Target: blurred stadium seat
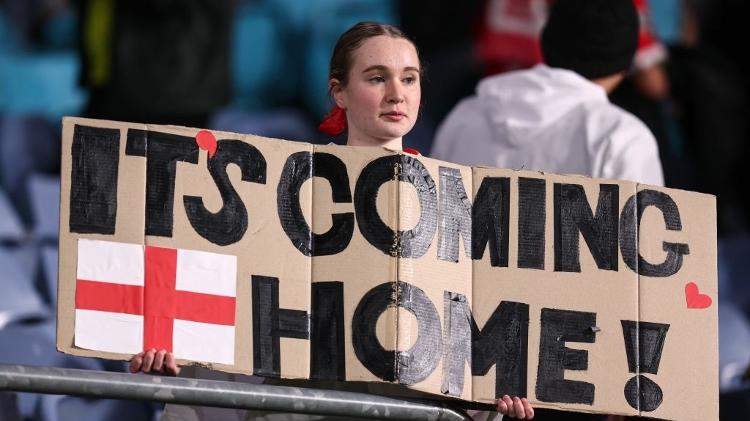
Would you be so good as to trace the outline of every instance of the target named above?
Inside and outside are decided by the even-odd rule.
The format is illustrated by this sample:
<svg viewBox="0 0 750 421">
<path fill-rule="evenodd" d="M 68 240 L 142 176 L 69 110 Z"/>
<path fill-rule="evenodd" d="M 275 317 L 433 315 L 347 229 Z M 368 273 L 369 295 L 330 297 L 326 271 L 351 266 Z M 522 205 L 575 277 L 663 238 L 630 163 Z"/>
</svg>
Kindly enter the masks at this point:
<svg viewBox="0 0 750 421">
<path fill-rule="evenodd" d="M 53 310 L 56 309 L 57 297 L 58 253 L 58 246 L 46 245 L 41 247 L 41 267 L 39 272 L 42 279 L 42 287 L 44 288 L 46 297 L 49 301 L 50 305 Z"/>
<path fill-rule="evenodd" d="M 44 115 L 51 119 L 57 119 L 64 115 L 77 114 L 82 110 L 86 99 L 85 93 L 78 85 L 80 66 L 79 58 L 75 52 L 56 52 L 54 53 L 36 53 L 0 54 L 0 113 L 8 113 L 12 114 L 31 113 Z"/>
<path fill-rule="evenodd" d="M 46 421 L 117 421 L 121 420 L 136 421 L 151 421 L 153 412 L 150 404 L 143 402 L 119 400 L 97 399 L 87 399 L 73 396 L 57 395 L 42 395 L 40 406 L 40 419 Z"/>
<path fill-rule="evenodd" d="M 33 174 L 27 183 L 28 195 L 33 225 L 32 232 L 36 240 L 45 243 L 56 243 L 58 238 L 60 191 L 60 178 L 57 176 L 50 176 L 39 174 Z"/>
<path fill-rule="evenodd" d="M 55 342 L 55 322 L 53 318 L 40 322 L 15 323 L 0 329 L 0 362 L 5 363 L 57 367 L 98 370 L 102 369 L 101 363 L 95 359 L 70 356 L 57 352 Z M 18 393 L 19 408 L 22 415 L 28 418 L 32 417 L 37 409 L 39 395 L 27 393 Z"/>
<path fill-rule="evenodd" d="M 2 280 L 3 292 L 0 296 L 0 329 L 11 324 L 29 320 L 43 319 L 50 316 L 50 312 L 34 285 L 34 264 L 28 265 L 32 260 L 36 260 L 36 250 L 27 248 L 16 248 L 0 247 L 0 268 L 2 268 Z"/>
<path fill-rule="evenodd" d="M 245 109 L 263 109 L 270 106 L 269 102 L 275 86 L 284 83 L 277 78 L 281 67 L 284 48 L 276 23 L 272 17 L 269 9 L 255 3 L 248 3 L 243 5 L 236 11 L 232 38 L 231 55 L 231 68 L 233 84 L 233 106 Z"/>
<path fill-rule="evenodd" d="M 245 133 L 268 137 L 291 140 L 312 142 L 316 135 L 315 131 L 308 122 L 304 114 L 294 109 L 282 109 L 271 111 L 247 111 L 236 109 L 226 109 L 214 115 L 209 123 L 209 129 Z"/>
<path fill-rule="evenodd" d="M 22 240 L 25 236 L 25 231 L 20 219 L 8 197 L 0 187 L 0 243 L 16 243 Z"/>
</svg>

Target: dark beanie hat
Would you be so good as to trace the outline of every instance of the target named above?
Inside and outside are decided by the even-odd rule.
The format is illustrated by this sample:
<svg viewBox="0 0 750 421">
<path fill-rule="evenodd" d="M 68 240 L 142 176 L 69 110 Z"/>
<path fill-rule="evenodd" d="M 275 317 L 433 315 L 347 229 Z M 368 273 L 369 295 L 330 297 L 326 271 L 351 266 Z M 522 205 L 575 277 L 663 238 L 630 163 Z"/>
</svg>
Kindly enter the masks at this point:
<svg viewBox="0 0 750 421">
<path fill-rule="evenodd" d="M 545 61 L 549 66 L 572 70 L 589 80 L 610 75 L 629 69 L 638 44 L 639 18 L 632 0 L 556 0 L 550 11 L 549 17 L 542 34 L 542 50 Z"/>
</svg>

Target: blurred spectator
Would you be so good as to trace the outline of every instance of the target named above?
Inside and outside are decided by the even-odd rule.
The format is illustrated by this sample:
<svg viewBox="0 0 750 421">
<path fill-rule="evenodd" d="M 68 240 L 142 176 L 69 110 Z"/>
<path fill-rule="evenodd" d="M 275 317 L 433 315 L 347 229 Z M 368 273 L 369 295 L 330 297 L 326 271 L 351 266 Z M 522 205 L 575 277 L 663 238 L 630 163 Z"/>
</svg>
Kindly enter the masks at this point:
<svg viewBox="0 0 750 421">
<path fill-rule="evenodd" d="M 405 137 L 406 144 L 417 149 L 424 155 L 430 155 L 433 138 L 437 124 L 443 120 L 457 102 L 473 92 L 476 82 L 482 77 L 482 70 L 475 54 L 473 43 L 474 26 L 481 13 L 481 2 L 476 1 L 468 2 L 457 8 L 453 3 L 437 1 L 426 2 L 400 1 L 398 6 L 403 30 L 415 40 L 423 63 L 422 96 L 423 100 L 420 117 L 414 130 Z"/>
<path fill-rule="evenodd" d="M 436 158 L 469 165 L 483 164 L 505 168 L 519 168 L 629 180 L 662 186 L 663 180 L 655 140 L 644 124 L 632 115 L 609 103 L 606 95 L 620 83 L 633 58 L 637 45 L 638 19 L 631 0 L 601 3 L 584 0 L 558 0 L 553 6 L 542 36 L 542 47 L 547 64 L 483 79 L 477 87 L 477 95 L 462 101 L 448 117 L 439 129 L 433 153 Z"/>
<path fill-rule="evenodd" d="M 750 204 L 743 187 L 748 180 L 748 173 L 743 166 L 743 159 L 750 151 L 750 128 L 748 124 L 750 85 L 748 58 L 745 52 L 747 21 L 750 17 L 750 3 L 746 1 L 696 1 L 680 2 L 681 31 L 670 47 L 669 73 L 673 92 L 675 114 L 684 137 L 686 157 L 691 163 L 695 181 L 686 188 L 717 195 L 718 220 L 720 234 L 735 234 L 748 231 Z"/>
<path fill-rule="evenodd" d="M 90 90 L 90 99 L 86 112 L 88 117 L 150 123 L 157 123 L 204 127 L 211 112 L 229 101 L 230 94 L 229 54 L 232 0 L 85 0 L 80 4 L 81 28 L 80 44 L 84 62 L 82 81 Z"/>
<path fill-rule="evenodd" d="M 476 53 L 485 70 L 486 75 L 501 73 L 513 70 L 529 68 L 542 62 L 542 54 L 539 42 L 539 35 L 547 19 L 549 8 L 555 0 L 485 0 L 483 15 L 479 21 L 476 39 Z"/>
</svg>

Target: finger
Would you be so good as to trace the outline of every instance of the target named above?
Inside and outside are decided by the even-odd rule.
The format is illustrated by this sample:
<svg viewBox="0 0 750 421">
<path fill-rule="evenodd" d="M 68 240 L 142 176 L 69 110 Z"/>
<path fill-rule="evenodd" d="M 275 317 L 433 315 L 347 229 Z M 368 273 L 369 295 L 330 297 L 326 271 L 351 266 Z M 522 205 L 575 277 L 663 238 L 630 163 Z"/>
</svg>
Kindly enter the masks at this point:
<svg viewBox="0 0 750 421">
<path fill-rule="evenodd" d="M 523 404 L 519 398 L 514 396 L 513 400 L 514 406 L 515 418 L 522 419 L 526 418 L 525 417 L 525 413 Z"/>
<path fill-rule="evenodd" d="M 511 417 L 515 417 L 515 412 L 512 400 L 508 395 L 504 395 L 506 396 L 503 396 L 503 400 L 507 407 L 507 415 Z"/>
<path fill-rule="evenodd" d="M 527 398 L 523 398 L 522 401 L 524 405 L 524 409 L 526 413 L 526 419 L 530 420 L 534 418 L 534 412 L 533 408 Z"/>
<path fill-rule="evenodd" d="M 151 349 L 145 353 L 144 358 L 143 364 L 141 368 L 142 372 L 148 373 L 152 371 L 152 365 L 155 357 L 156 351 L 154 348 Z"/>
<path fill-rule="evenodd" d="M 167 373 L 171 375 L 175 376 L 179 375 L 180 369 L 177 365 L 174 356 L 171 352 L 170 352 L 166 354 L 165 359 L 165 368 Z"/>
<path fill-rule="evenodd" d="M 167 351 L 162 349 L 155 354 L 155 356 L 152 368 L 154 372 L 161 372 L 163 369 L 163 365 L 166 352 Z"/>
<path fill-rule="evenodd" d="M 498 398 L 496 402 L 497 411 L 504 415 L 507 414 L 508 408 L 507 404 L 504 402 L 502 398 Z"/>
<path fill-rule="evenodd" d="M 143 356 L 144 354 L 145 353 L 141 352 L 135 355 L 134 355 L 130 362 L 130 372 L 133 373 L 137 373 L 141 368 L 143 360 Z"/>
</svg>

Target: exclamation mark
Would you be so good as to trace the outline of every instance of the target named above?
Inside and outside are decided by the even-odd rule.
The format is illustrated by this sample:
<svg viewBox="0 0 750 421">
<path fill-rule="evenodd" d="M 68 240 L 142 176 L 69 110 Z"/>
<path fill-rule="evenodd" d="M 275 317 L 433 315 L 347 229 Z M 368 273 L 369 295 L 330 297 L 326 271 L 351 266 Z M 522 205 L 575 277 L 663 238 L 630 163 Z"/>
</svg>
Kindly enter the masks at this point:
<svg viewBox="0 0 750 421">
<path fill-rule="evenodd" d="M 621 320 L 629 369 L 630 373 L 640 373 L 629 379 L 624 388 L 625 397 L 630 406 L 640 411 L 651 412 L 659 407 L 663 399 L 663 391 L 657 383 L 642 374 L 644 373 L 657 374 L 664 344 L 669 326 L 669 324 Z"/>
</svg>

